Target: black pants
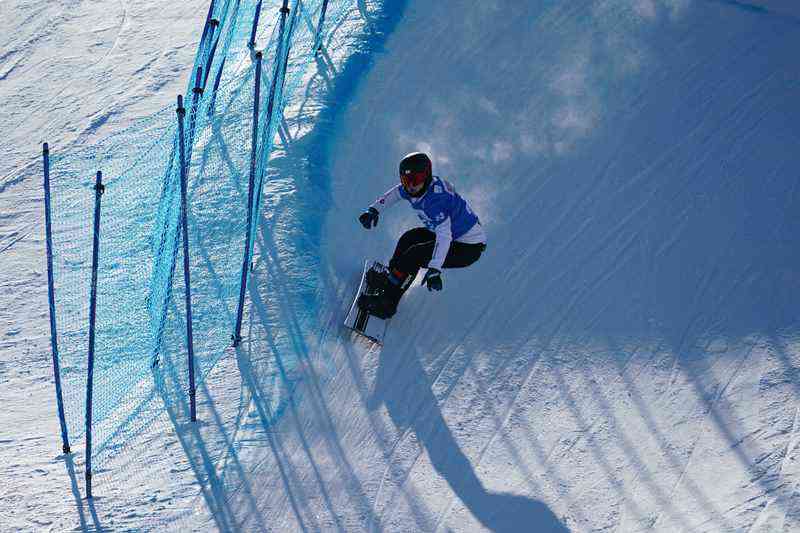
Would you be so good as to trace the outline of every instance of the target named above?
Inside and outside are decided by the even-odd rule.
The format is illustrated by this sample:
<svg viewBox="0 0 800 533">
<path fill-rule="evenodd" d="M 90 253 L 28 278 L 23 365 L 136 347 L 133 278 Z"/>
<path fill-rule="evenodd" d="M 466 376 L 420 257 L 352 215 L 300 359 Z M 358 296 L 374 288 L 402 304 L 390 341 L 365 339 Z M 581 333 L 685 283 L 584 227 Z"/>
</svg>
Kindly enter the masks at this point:
<svg viewBox="0 0 800 533">
<path fill-rule="evenodd" d="M 426 267 L 433 257 L 436 234 L 424 227 L 418 227 L 405 232 L 399 240 L 389 266 L 392 270 L 397 270 L 408 275 L 409 282 L 414 279 L 420 268 Z M 478 260 L 485 249 L 485 243 L 470 244 L 452 241 L 442 268 L 460 268 L 469 266 Z"/>
</svg>

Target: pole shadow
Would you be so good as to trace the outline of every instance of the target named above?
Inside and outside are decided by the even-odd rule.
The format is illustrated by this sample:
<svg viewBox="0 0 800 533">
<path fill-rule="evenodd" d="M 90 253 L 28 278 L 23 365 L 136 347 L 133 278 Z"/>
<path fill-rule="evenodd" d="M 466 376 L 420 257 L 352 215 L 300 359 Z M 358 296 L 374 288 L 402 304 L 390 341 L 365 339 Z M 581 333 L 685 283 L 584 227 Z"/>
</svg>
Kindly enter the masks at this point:
<svg viewBox="0 0 800 533">
<path fill-rule="evenodd" d="M 66 470 L 70 479 L 70 486 L 71 492 L 75 500 L 75 507 L 78 514 L 80 524 L 79 528 L 81 532 L 96 531 L 104 531 L 94 508 L 92 501 L 88 499 L 87 504 L 91 517 L 92 522 L 91 526 L 87 521 L 86 510 L 84 507 L 84 502 L 78 485 L 74 462 L 73 458 L 73 454 L 69 453 L 61 456 L 64 461 Z"/>
</svg>

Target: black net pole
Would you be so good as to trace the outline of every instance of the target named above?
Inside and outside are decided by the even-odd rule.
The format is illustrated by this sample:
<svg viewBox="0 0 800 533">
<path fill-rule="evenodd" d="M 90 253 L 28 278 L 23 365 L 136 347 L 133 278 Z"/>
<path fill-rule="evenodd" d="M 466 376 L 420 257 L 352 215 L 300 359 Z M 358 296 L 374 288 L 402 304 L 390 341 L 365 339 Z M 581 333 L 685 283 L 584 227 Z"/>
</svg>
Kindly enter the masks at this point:
<svg viewBox="0 0 800 533">
<path fill-rule="evenodd" d="M 92 450 L 92 405 L 93 379 L 95 348 L 97 286 L 99 253 L 100 214 L 101 204 L 101 197 L 104 191 L 104 186 L 102 182 L 102 174 L 99 170 L 96 175 L 93 235 L 92 264 L 91 290 L 90 295 L 89 336 L 88 359 L 86 394 L 86 472 L 85 476 L 86 482 L 86 498 L 92 498 L 92 472 L 91 468 Z"/>
<path fill-rule="evenodd" d="M 59 419 L 62 439 L 62 451 L 66 454 L 70 453 L 67 424 L 66 425 L 61 382 L 57 334 L 53 266 L 52 224 L 51 213 L 49 147 L 47 143 L 43 144 L 44 182 L 46 250 L 48 285 L 48 296 L 50 320 L 52 358 Z"/>
<path fill-rule="evenodd" d="M 255 56 L 256 60 L 255 91 L 252 124 L 251 151 L 248 196 L 248 204 L 246 234 L 241 275 L 239 299 L 238 303 L 235 330 L 232 336 L 233 346 L 238 346 L 241 340 L 241 330 L 244 302 L 250 258 L 250 246 L 254 205 L 253 205 L 257 156 L 257 146 L 259 119 L 262 52 L 257 52 Z"/>
<path fill-rule="evenodd" d="M 188 367 L 190 406 L 190 418 L 192 422 L 196 422 L 196 399 L 195 368 L 193 342 L 193 328 L 189 258 L 188 221 L 187 188 L 187 173 L 185 152 L 184 121 L 186 111 L 183 105 L 183 97 L 179 94 L 177 102 L 177 108 L 179 136 L 181 203 L 181 220 L 183 247 L 183 261 L 186 315 L 186 334 L 188 354 Z"/>
</svg>

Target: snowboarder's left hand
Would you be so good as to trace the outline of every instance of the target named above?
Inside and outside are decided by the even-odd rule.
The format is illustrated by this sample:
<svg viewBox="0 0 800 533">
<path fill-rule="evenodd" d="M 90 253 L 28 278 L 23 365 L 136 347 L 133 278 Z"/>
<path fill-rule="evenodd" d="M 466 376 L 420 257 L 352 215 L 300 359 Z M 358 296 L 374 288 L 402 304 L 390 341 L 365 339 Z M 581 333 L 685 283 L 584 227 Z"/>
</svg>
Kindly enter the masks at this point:
<svg viewBox="0 0 800 533">
<path fill-rule="evenodd" d="M 442 285 L 441 273 L 438 269 L 434 268 L 428 268 L 424 277 L 421 283 L 422 285 L 426 285 L 429 291 L 435 290 L 438 291 L 442 290 L 443 283 Z"/>
</svg>

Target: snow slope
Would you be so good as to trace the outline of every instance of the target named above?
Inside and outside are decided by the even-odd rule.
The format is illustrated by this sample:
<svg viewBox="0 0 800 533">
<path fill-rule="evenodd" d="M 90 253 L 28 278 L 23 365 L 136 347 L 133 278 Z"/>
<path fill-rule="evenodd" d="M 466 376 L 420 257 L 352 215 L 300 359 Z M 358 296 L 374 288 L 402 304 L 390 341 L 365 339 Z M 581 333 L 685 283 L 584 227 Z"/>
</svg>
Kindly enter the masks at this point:
<svg viewBox="0 0 800 533">
<path fill-rule="evenodd" d="M 331 303 L 352 293 L 360 257 L 388 257 L 399 232 L 415 224 L 409 210 L 386 216 L 376 232 L 364 233 L 353 222 L 359 210 L 394 182 L 396 160 L 411 149 L 430 149 L 439 173 L 452 179 L 481 215 L 490 238 L 487 256 L 469 270 L 446 273 L 442 295 L 412 289 L 392 323 L 384 350 L 366 349 L 331 327 L 324 332 L 321 351 L 332 359 L 331 368 L 306 376 L 312 383 L 279 453 L 265 452 L 259 482 L 270 484 L 267 508 L 280 529 L 381 528 L 392 531 L 429 530 L 539 530 L 557 521 L 571 530 L 669 531 L 790 530 L 798 527 L 793 460 L 796 452 L 798 244 L 798 107 L 794 99 L 800 79 L 793 64 L 800 34 L 797 19 L 728 2 L 636 2 L 487 2 L 409 3 L 386 48 L 351 95 L 326 143 L 331 205 L 321 238 Z M 327 304 L 332 323 L 341 318 L 341 305 Z M 281 467 L 296 470 L 296 478 L 275 475 Z"/>
<path fill-rule="evenodd" d="M 107 123 L 163 106 L 180 90 L 198 32 L 204 5 L 185 29 L 171 22 L 170 4 L 155 1 L 113 9 L 90 2 L 17 3 L 3 23 L 22 30 L 5 33 L 0 79 L 4 122 L 14 121 L 0 186 L 2 286 L 0 368 L 3 529 L 167 529 L 281 531 L 548 531 L 792 531 L 800 528 L 796 495 L 800 345 L 796 302 L 800 296 L 798 74 L 794 52 L 800 44 L 798 9 L 782 2 L 667 0 L 389 2 L 373 14 L 371 30 L 352 44 L 353 54 L 343 65 L 319 66 L 303 101 L 294 104 L 267 184 L 244 345 L 226 355 L 201 389 L 199 428 L 188 428 L 174 412 L 153 438 L 155 451 L 136 453 L 136 475 L 103 473 L 94 503 L 80 500 L 81 472 L 69 458 L 57 458 L 58 436 L 50 377 L 36 157 L 40 139 L 65 145 L 104 122 L 106 99 L 116 95 L 124 112 Z M 416 286 L 404 299 L 381 349 L 354 338 L 340 324 L 365 257 L 389 258 L 397 235 L 416 224 L 410 210 L 398 207 L 368 233 L 354 221 L 361 209 L 394 183 L 398 157 L 417 148 L 431 151 L 436 172 L 452 180 L 482 218 L 490 240 L 486 255 L 470 269 L 444 272 L 444 292 L 432 295 Z M 49 70 L 29 59 L 64 45 L 84 71 Z M 74 103 L 33 118 L 26 94 L 41 106 L 53 100 L 51 74 Z M 110 21 L 117 23 L 127 39 L 116 39 Z M 100 44 L 76 37 L 79 26 Z M 155 57 L 141 79 L 133 74 Z M 135 19 L 146 12 L 161 13 L 156 19 Z"/>
</svg>

